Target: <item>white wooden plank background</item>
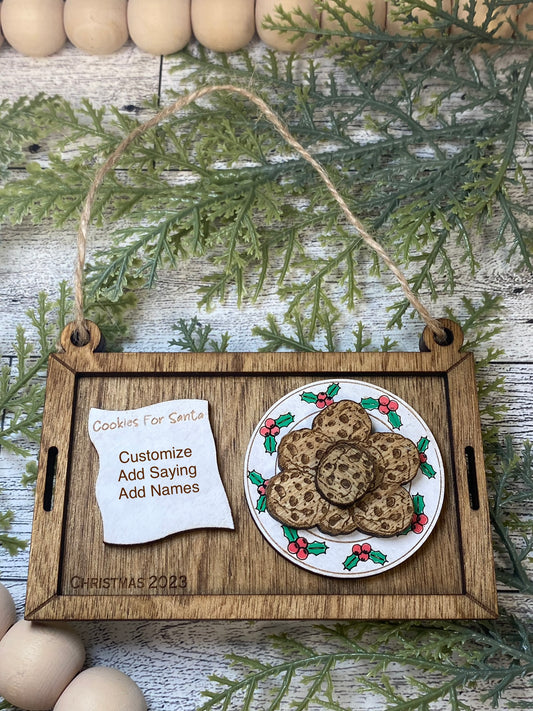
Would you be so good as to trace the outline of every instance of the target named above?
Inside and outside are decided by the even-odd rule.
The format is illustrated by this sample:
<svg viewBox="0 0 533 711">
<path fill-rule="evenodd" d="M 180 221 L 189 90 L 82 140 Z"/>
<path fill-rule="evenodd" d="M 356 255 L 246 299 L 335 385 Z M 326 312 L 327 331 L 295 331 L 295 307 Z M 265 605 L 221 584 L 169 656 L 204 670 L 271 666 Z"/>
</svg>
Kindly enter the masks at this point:
<svg viewBox="0 0 533 711">
<path fill-rule="evenodd" d="M 266 661 L 274 656 L 266 636 L 286 631 L 305 643 L 320 644 L 322 636 L 311 623 L 252 623 L 241 622 L 159 623 L 94 623 L 76 624 L 88 648 L 88 664 L 114 665 L 132 676 L 145 693 L 151 711 L 192 711 L 201 703 L 200 691 L 208 686 L 209 674 L 232 673 L 224 655 L 230 652 L 253 655 Z M 69 46 L 51 59 L 27 59 L 5 46 L 0 51 L 0 99 L 40 93 L 60 93 L 75 104 L 85 96 L 97 105 L 136 106 L 160 91 L 178 88 L 183 77 L 168 72 L 169 61 L 141 53 L 129 43 L 112 57 L 90 57 Z M 478 255 L 482 265 L 474 280 L 458 263 L 457 281 L 460 286 L 456 294 L 441 303 L 438 308 L 451 305 L 461 314 L 460 299 L 464 294 L 477 302 L 487 289 L 502 296 L 507 311 L 502 331 L 492 345 L 504 348 L 506 355 L 486 369 L 491 377 L 506 375 L 509 411 L 502 429 L 520 439 L 533 438 L 533 420 L 530 393 L 533 382 L 533 278 L 487 253 Z M 12 344 L 17 324 L 25 322 L 25 310 L 36 306 L 36 295 L 43 288 L 53 296 L 61 279 L 71 280 L 75 253 L 73 231 L 23 225 L 14 229 L 0 227 L 0 352 L 7 360 L 13 353 Z M 199 285 L 204 264 L 199 260 L 185 274 L 163 273 L 156 287 L 141 300 L 138 310 L 130 315 L 131 337 L 125 350 L 166 350 L 172 334 L 170 327 L 179 317 L 189 318 L 197 312 L 193 285 Z M 266 314 L 281 312 L 273 289 L 260 303 L 237 310 L 232 300 L 206 317 L 218 333 L 231 329 L 231 350 L 255 350 L 262 343 L 250 335 L 253 326 L 264 321 Z M 32 494 L 19 485 L 24 466 L 20 460 L 2 451 L 0 455 L 0 509 L 11 508 L 17 513 L 13 533 L 29 540 L 32 514 Z M 352 327 L 359 318 L 371 326 L 370 333 L 378 344 L 386 333 L 387 275 L 381 284 L 361 274 L 366 300 L 353 314 L 347 314 L 339 330 L 339 349 L 350 347 Z M 3 581 L 12 592 L 22 615 L 27 565 L 27 552 L 11 559 L 0 553 L 0 570 Z M 358 702 L 353 695 L 353 670 L 338 671 L 339 702 L 353 709 L 382 709 L 381 701 L 370 698 Z M 532 600 L 501 590 L 507 610 L 533 614 Z M 417 350 L 420 323 L 408 321 L 401 337 L 404 350 Z M 507 700 L 525 700 L 525 690 L 517 686 Z M 104 233 L 91 235 L 93 246 L 103 245 Z M 394 672 L 400 680 L 404 673 L 400 667 Z M 434 708 L 448 708 L 446 703 Z"/>
</svg>

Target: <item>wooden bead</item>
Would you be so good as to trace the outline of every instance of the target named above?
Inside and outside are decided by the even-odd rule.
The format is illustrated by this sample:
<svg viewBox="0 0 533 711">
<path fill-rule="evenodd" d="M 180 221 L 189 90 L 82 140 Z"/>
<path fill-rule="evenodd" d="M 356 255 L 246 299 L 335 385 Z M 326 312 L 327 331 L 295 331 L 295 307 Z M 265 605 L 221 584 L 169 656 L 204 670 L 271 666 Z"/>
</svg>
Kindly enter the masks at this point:
<svg viewBox="0 0 533 711">
<path fill-rule="evenodd" d="M 517 9 L 515 5 L 497 7 L 494 16 L 487 28 L 488 32 L 494 32 L 494 37 L 501 38 L 510 38 L 513 33 L 513 27 L 507 20 L 509 19 L 516 23 L 517 15 Z M 476 0 L 476 7 L 473 20 L 477 28 L 482 26 L 487 16 L 487 7 L 483 0 Z M 457 17 L 462 20 L 467 20 L 469 16 L 470 4 L 470 0 L 459 0 L 459 4 L 457 12 Z M 466 32 L 463 28 L 456 26 L 452 26 L 451 31 L 452 34 L 460 34 Z"/>
<path fill-rule="evenodd" d="M 81 50 L 93 55 L 104 55 L 113 53 L 123 46 L 128 38 L 127 15 L 127 0 L 66 0 L 64 8 L 64 21 L 66 33 L 70 41 Z"/>
<path fill-rule="evenodd" d="M 255 33 L 254 0 L 223 0 L 191 0 L 191 17 L 193 34 L 200 43 L 207 48 L 219 52 L 233 52 L 245 47 L 251 40 Z"/>
<path fill-rule="evenodd" d="M 132 679 L 125 674 L 115 669 L 100 666 L 87 669 L 81 673 L 67 686 L 54 707 L 53 711 L 146 711 L 147 706 L 142 692 Z"/>
<path fill-rule="evenodd" d="M 373 23 L 381 29 L 385 28 L 387 9 L 386 0 L 373 0 L 372 5 L 373 15 L 372 17 Z M 364 17 L 369 17 L 369 4 L 368 0 L 348 0 L 347 5 Z M 321 27 L 325 29 L 337 31 L 341 29 L 337 20 L 332 17 L 324 8 L 321 15 Z M 350 31 L 365 32 L 365 26 L 355 17 L 349 13 L 345 13 L 344 19 L 347 24 Z M 337 3 L 331 3 L 332 9 L 338 9 Z"/>
<path fill-rule="evenodd" d="M 0 582 L 0 638 L 1 640 L 9 629 L 16 621 L 16 611 L 14 601 L 6 587 Z"/>
<path fill-rule="evenodd" d="M 313 37 L 309 35 L 296 37 L 294 33 L 282 33 L 272 30 L 268 30 L 263 27 L 264 19 L 268 14 L 275 23 L 279 23 L 280 19 L 276 12 L 276 7 L 281 5 L 284 11 L 291 12 L 298 8 L 316 20 L 320 18 L 315 5 L 314 0 L 256 0 L 256 29 L 259 36 L 265 44 L 274 49 L 285 51 L 297 51 L 303 49 Z M 299 17 L 294 19 L 298 21 Z"/>
<path fill-rule="evenodd" d="M 0 696 L 10 703 L 27 711 L 47 711 L 52 708 L 65 688 L 82 668 L 85 657 L 84 645 L 78 635 L 66 625 L 55 625 L 32 623 L 21 619 L 11 627 L 0 641 Z"/>
<path fill-rule="evenodd" d="M 395 9 L 394 3 L 389 1 L 387 7 L 386 32 L 392 35 L 408 35 L 413 33 L 413 29 L 411 25 L 407 24 L 401 19 L 396 19 L 390 11 Z M 417 8 L 413 8 L 411 15 L 420 23 L 433 22 L 433 18 L 428 11 Z M 441 6 L 444 11 L 448 13 L 452 13 L 452 4 L 453 0 L 441 0 L 442 4 Z M 442 34 L 439 30 L 430 27 L 424 30 L 424 36 L 438 36 Z M 437 7 L 437 0 L 426 0 L 427 4 Z"/>
<path fill-rule="evenodd" d="M 148 53 L 156 55 L 167 55 L 178 51 L 187 45 L 191 37 L 191 15 L 190 0 L 128 0 L 127 15 L 129 34 L 134 43 L 142 50 Z"/>
<path fill-rule="evenodd" d="M 2 28 L 4 36 L 8 43 L 20 53 L 28 56 L 41 57 L 53 54 L 61 49 L 66 41 L 66 36 L 63 21 L 63 0 L 4 0 L 2 4 Z"/>
</svg>

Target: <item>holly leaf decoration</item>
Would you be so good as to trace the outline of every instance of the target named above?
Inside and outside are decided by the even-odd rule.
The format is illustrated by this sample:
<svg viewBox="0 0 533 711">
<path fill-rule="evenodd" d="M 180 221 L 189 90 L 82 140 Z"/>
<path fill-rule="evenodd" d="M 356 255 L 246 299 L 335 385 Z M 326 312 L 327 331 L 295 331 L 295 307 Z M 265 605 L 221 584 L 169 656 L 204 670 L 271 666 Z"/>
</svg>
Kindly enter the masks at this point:
<svg viewBox="0 0 533 711">
<path fill-rule="evenodd" d="M 287 413 L 283 415 L 280 415 L 275 421 L 276 425 L 280 428 L 288 426 L 294 422 L 294 417 L 291 413 Z"/>
<path fill-rule="evenodd" d="M 265 511 L 266 509 L 266 495 L 262 494 L 258 499 L 257 503 L 256 504 L 256 510 L 261 513 Z"/>
<path fill-rule="evenodd" d="M 351 570 L 356 567 L 359 562 L 359 557 L 357 554 L 351 553 L 346 559 L 343 564 L 343 568 L 346 570 Z"/>
<path fill-rule="evenodd" d="M 433 466 L 426 461 L 421 463 L 420 468 L 422 472 L 426 477 L 430 479 L 435 478 L 436 474 L 436 471 Z"/>
<path fill-rule="evenodd" d="M 421 437 L 418 442 L 417 444 L 417 448 L 419 453 L 425 453 L 429 446 L 430 442 L 428 438 L 426 437 Z"/>
<path fill-rule="evenodd" d="M 265 438 L 264 446 L 266 452 L 272 454 L 276 451 L 276 446 L 277 448 L 275 437 L 271 435 L 267 435 Z"/>
<path fill-rule="evenodd" d="M 340 390 L 340 385 L 337 383 L 333 383 L 326 389 L 326 394 L 329 398 L 333 398 L 337 395 Z"/>
<path fill-rule="evenodd" d="M 421 494 L 416 494 L 412 497 L 413 501 L 414 511 L 416 515 L 423 513 L 425 507 L 424 498 Z"/>
<path fill-rule="evenodd" d="M 364 409 L 369 410 L 373 410 L 378 408 L 379 406 L 379 402 L 377 399 L 368 397 L 370 398 L 364 398 L 361 400 L 361 404 Z"/>
<path fill-rule="evenodd" d="M 307 549 L 309 553 L 316 556 L 318 555 L 325 554 L 328 547 L 324 542 L 315 541 L 307 544 Z"/>
<path fill-rule="evenodd" d="M 301 394 L 301 400 L 305 402 L 310 404 L 314 404 L 318 401 L 317 395 L 311 392 L 305 392 Z"/>
<path fill-rule="evenodd" d="M 253 470 L 248 473 L 248 477 L 252 484 L 256 486 L 260 486 L 265 483 L 263 482 L 265 481 L 261 474 Z"/>
<path fill-rule="evenodd" d="M 372 561 L 373 562 L 380 565 L 384 565 L 387 560 L 387 558 L 385 554 L 379 551 L 374 551 L 374 550 L 370 552 L 369 557 Z"/>
<path fill-rule="evenodd" d="M 387 417 L 389 422 L 393 428 L 394 429 L 400 429 L 402 425 L 402 422 L 400 417 L 397 413 L 396 411 L 390 411 L 387 413 Z"/>
<path fill-rule="evenodd" d="M 293 542 L 297 540 L 299 536 L 298 537 L 298 532 L 296 529 L 283 525 L 282 528 L 283 532 L 285 536 L 289 542 Z"/>
</svg>

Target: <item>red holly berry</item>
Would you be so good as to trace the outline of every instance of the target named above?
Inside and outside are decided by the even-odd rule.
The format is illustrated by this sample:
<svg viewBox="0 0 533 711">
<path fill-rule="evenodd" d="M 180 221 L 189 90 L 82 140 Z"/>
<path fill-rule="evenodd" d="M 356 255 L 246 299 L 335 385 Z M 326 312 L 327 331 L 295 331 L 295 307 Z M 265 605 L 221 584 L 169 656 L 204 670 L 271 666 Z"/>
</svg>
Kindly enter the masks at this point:
<svg viewBox="0 0 533 711">
<path fill-rule="evenodd" d="M 423 527 L 427 524 L 429 520 L 427 516 L 422 513 L 418 514 L 414 513 L 412 518 L 411 529 L 414 533 L 419 534 L 423 532 Z"/>
<path fill-rule="evenodd" d="M 279 426 L 276 423 L 272 418 L 267 418 L 264 424 L 260 429 L 260 435 L 264 437 L 271 436 L 275 437 L 279 434 L 280 430 Z"/>
<path fill-rule="evenodd" d="M 258 493 L 261 495 L 265 495 L 266 493 L 266 488 L 269 482 L 269 480 L 265 480 L 262 484 L 258 486 Z"/>
<path fill-rule="evenodd" d="M 391 411 L 396 411 L 400 405 L 396 401 L 392 400 L 386 395 L 382 395 L 378 401 L 379 405 L 378 406 L 378 410 L 383 414 L 387 414 Z"/>
<path fill-rule="evenodd" d="M 317 408 L 322 409 L 327 406 L 333 403 L 333 399 L 326 394 L 328 393 L 322 392 L 317 395 L 317 400 L 315 404 L 316 404 Z"/>
<path fill-rule="evenodd" d="M 308 541 L 304 537 L 300 537 L 294 541 L 290 542 L 288 546 L 288 551 L 293 554 L 295 554 L 298 559 L 303 560 L 307 558 L 309 554 L 307 549 Z"/>
<path fill-rule="evenodd" d="M 421 452 L 419 454 L 419 458 L 422 463 L 428 462 L 427 461 L 427 456 L 425 453 Z"/>
<path fill-rule="evenodd" d="M 367 561 L 372 550 L 371 546 L 367 543 L 363 543 L 362 545 L 358 544 L 354 544 L 352 548 L 352 553 L 358 556 L 360 561 Z"/>
</svg>

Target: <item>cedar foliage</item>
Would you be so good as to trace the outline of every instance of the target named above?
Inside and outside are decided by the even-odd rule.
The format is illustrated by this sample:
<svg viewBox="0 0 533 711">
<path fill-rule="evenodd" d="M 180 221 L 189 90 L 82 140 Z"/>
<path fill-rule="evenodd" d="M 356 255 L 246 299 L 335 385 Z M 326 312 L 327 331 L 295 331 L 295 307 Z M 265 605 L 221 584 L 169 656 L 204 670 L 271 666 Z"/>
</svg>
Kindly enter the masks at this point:
<svg viewBox="0 0 533 711">
<path fill-rule="evenodd" d="M 342 0 L 316 0 L 340 23 L 337 31 L 320 32 L 308 17 L 279 13 L 268 21 L 280 30 L 317 33 L 315 50 L 301 57 L 246 51 L 231 56 L 215 55 L 193 46 L 175 58 L 175 71 L 186 73 L 191 86 L 228 81 L 252 88 L 274 106 L 293 134 L 321 160 L 351 207 L 408 274 L 413 290 L 434 297 L 454 292 L 458 261 L 465 262 L 473 275 L 487 247 L 525 271 L 531 271 L 532 211 L 527 201 L 533 60 L 528 39 L 498 40 L 489 24 L 506 1 L 486 0 L 487 19 L 481 28 L 473 23 L 474 2 L 466 21 L 420 0 L 400 0 L 398 10 L 411 32 L 392 38 Z M 310 167 L 284 147 L 276 133 L 242 99 L 225 93 L 188 109 L 151 132 L 128 153 L 100 189 L 93 219 L 110 224 L 111 245 L 96 256 L 88 271 L 87 293 L 111 337 L 123 334 L 121 315 L 133 306 L 137 290 L 154 285 L 161 268 L 172 268 L 195 256 L 208 256 L 212 267 L 199 290 L 199 305 L 210 306 L 234 290 L 240 299 L 258 299 L 272 283 L 286 306 L 283 324 L 272 316 L 256 330 L 268 350 L 336 350 L 338 315 L 364 296 L 358 274 L 369 256 L 357 235 L 342 222 L 330 197 Z M 271 663 L 233 654 L 234 674 L 215 677 L 202 709 L 267 708 L 344 708 L 335 695 L 336 674 L 352 674 L 361 692 L 375 695 L 387 709 L 427 709 L 436 701 L 452 709 L 468 709 L 474 697 L 498 705 L 513 686 L 530 690 L 533 668 L 532 619 L 502 613 L 500 621 L 482 623 L 359 623 L 324 626 L 320 650 L 283 635 L 271 640 L 279 660 Z M 57 227 L 76 219 L 94 173 L 94 154 L 107 156 L 140 121 L 116 108 L 96 108 L 87 100 L 77 109 L 59 97 L 40 97 L 0 103 L 0 219 L 5 223 L 52 221 Z M 499 580 L 519 593 L 531 594 L 530 564 L 533 530 L 527 511 L 533 491 L 531 446 L 498 437 L 502 381 L 481 380 L 491 501 Z M 55 337 L 47 323 L 66 318 L 66 292 L 62 286 L 57 303 L 43 295 L 31 317 L 35 347 L 21 328 L 0 378 L 1 446 L 22 455 L 30 454 L 39 429 L 44 364 Z M 475 351 L 484 351 L 482 367 L 501 354 L 490 348 L 490 338 L 498 329 L 499 302 L 486 294 L 479 305 L 464 299 L 460 319 Z M 172 346 L 194 351 L 227 349 L 228 334 L 215 338 L 209 325 L 178 320 Z M 45 168 L 30 160 L 23 175 L 13 176 L 8 169 L 23 162 L 24 146 L 45 139 L 53 146 Z M 0 542 L 15 554 L 23 543 L 8 535 L 13 513 L 0 514 Z M 353 350 L 375 348 L 360 321 L 353 333 Z M 409 308 L 399 295 L 391 308 L 390 326 L 400 326 Z M 399 691 L 393 666 L 399 662 L 412 674 L 408 693 Z M 427 24 L 416 19 L 416 8 L 428 10 L 438 34 L 426 37 Z M 398 343 L 388 336 L 377 348 L 398 348 Z M 357 31 L 348 29 L 347 14 L 361 23 Z M 371 256 L 373 276 L 381 276 L 381 265 Z M 451 25 L 460 25 L 462 34 L 446 36 Z M 29 465 L 27 479 L 30 483 L 36 467 Z M 78 152 L 60 153 L 66 145 Z M 156 99 L 146 109 L 156 111 Z"/>
</svg>

